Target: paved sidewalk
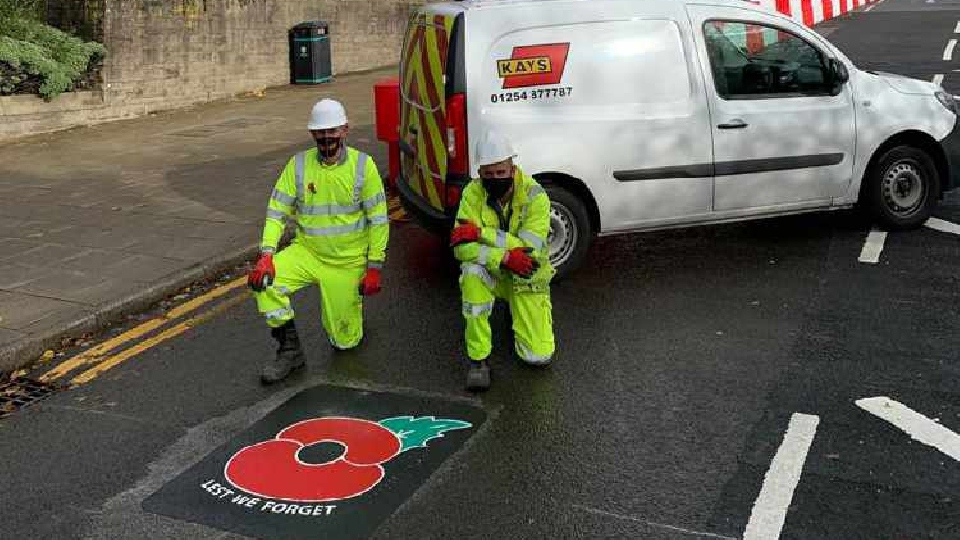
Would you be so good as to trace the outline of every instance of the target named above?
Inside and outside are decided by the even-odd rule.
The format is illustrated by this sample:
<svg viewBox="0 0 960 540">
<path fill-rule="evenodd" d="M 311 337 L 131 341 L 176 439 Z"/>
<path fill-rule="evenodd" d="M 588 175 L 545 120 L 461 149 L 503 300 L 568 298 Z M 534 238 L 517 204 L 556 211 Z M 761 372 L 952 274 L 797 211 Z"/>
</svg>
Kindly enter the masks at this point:
<svg viewBox="0 0 960 540">
<path fill-rule="evenodd" d="M 0 372 L 24 366 L 65 338 L 94 330 L 144 308 L 196 280 L 249 259 L 257 248 L 269 192 L 287 159 L 297 151 L 311 146 L 305 125 L 312 103 L 325 96 L 343 100 L 351 122 L 350 144 L 371 153 L 384 176 L 387 168 L 386 148 L 374 138 L 373 82 L 396 71 L 392 69 L 344 76 L 327 85 L 270 88 L 264 97 L 246 97 L 148 117 L 35 137 L 0 147 Z"/>
</svg>

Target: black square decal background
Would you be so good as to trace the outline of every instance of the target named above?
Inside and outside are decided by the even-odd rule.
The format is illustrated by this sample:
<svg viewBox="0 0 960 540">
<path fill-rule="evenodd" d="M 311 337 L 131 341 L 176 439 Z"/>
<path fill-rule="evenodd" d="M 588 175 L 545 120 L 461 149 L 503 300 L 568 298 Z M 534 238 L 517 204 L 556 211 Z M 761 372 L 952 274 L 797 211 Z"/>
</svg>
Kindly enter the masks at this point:
<svg viewBox="0 0 960 540">
<path fill-rule="evenodd" d="M 486 412 L 471 405 L 429 397 L 411 396 L 322 385 L 300 392 L 239 435 L 214 451 L 144 501 L 143 506 L 145 511 L 245 535 L 264 538 L 302 539 L 327 538 L 331 539 L 367 537 L 413 493 L 446 459 L 460 448 L 486 421 Z M 227 481 L 224 470 L 227 463 L 242 448 L 275 438 L 280 431 L 298 422 L 323 417 L 346 417 L 376 422 L 402 416 L 423 417 L 470 422 L 471 427 L 446 431 L 443 436 L 429 440 L 424 447 L 410 448 L 383 464 L 385 475 L 380 483 L 362 495 L 337 501 L 312 503 L 294 503 L 262 497 L 253 505 L 239 503 L 238 496 L 253 497 Z M 297 504 L 313 508 L 297 510 L 311 515 L 276 513 L 263 507 L 271 501 L 275 504 Z M 217 496 L 216 483 L 234 492 L 225 496 Z"/>
</svg>

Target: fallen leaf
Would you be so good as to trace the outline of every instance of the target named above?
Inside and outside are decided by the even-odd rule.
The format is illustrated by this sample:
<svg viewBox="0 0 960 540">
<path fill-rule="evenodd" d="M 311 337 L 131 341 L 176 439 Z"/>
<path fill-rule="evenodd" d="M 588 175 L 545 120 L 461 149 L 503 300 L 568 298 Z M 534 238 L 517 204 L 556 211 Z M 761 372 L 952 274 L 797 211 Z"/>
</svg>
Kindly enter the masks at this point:
<svg viewBox="0 0 960 540">
<path fill-rule="evenodd" d="M 47 361 L 55 357 L 55 351 L 51 350 L 47 350 L 42 354 L 41 359 Z"/>
</svg>

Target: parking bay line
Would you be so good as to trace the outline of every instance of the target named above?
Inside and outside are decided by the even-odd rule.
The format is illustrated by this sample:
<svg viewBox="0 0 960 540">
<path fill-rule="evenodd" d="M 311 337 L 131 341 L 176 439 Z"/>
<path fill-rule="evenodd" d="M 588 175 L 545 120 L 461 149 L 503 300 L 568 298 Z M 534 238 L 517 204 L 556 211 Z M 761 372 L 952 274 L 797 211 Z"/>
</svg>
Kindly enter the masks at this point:
<svg viewBox="0 0 960 540">
<path fill-rule="evenodd" d="M 924 444 L 933 447 L 952 458 L 960 462 L 960 435 L 950 430 L 931 419 L 890 398 L 883 396 L 860 399 L 854 403 L 862 409 L 884 420 L 908 434 L 911 438 Z"/>
<path fill-rule="evenodd" d="M 883 249 L 887 233 L 873 228 L 866 239 L 859 257 L 858 262 L 876 264 L 878 261 Z"/>
<path fill-rule="evenodd" d="M 71 385 L 80 385 L 91 381 L 104 372 L 149 349 L 167 340 L 177 336 L 246 300 L 248 296 L 244 294 L 238 294 L 207 311 L 184 321 L 123 351 L 113 356 L 108 357 L 88 370 L 78 375 L 71 381 Z"/>
<path fill-rule="evenodd" d="M 782 443 L 774 457 L 764 478 L 760 493 L 754 505 L 743 535 L 742 540 L 775 540 L 779 538 L 809 450 L 814 438 L 819 421 L 819 416 L 795 413 L 791 418 Z"/>
<path fill-rule="evenodd" d="M 957 44 L 957 39 L 950 39 L 947 44 L 943 54 L 943 61 L 952 61 L 953 53 L 955 48 Z"/>
<path fill-rule="evenodd" d="M 82 366 L 91 364 L 103 359 L 107 353 L 133 340 L 141 337 L 159 328 L 173 320 L 199 309 L 209 302 L 245 284 L 246 276 L 227 283 L 209 291 L 179 306 L 160 316 L 145 322 L 119 335 L 73 357 L 40 376 L 40 380 L 46 382 L 59 378 Z"/>
<path fill-rule="evenodd" d="M 945 232 L 960 235 L 960 224 L 954 223 L 936 218 L 929 218 L 924 225 L 929 228 L 943 232 Z"/>
</svg>

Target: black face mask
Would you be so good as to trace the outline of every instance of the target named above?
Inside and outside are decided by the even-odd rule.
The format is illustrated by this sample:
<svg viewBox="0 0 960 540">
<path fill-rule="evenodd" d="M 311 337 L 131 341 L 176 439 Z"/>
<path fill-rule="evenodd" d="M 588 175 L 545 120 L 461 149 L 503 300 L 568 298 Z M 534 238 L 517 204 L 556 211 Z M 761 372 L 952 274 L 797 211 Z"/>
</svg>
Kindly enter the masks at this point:
<svg viewBox="0 0 960 540">
<path fill-rule="evenodd" d="M 509 191 L 513 184 L 513 178 L 482 178 L 482 184 L 488 195 L 498 200 L 500 199 Z"/>
<path fill-rule="evenodd" d="M 332 159 L 338 155 L 342 147 L 343 142 L 341 137 L 324 137 L 315 139 L 320 157 L 327 160 Z"/>
</svg>

